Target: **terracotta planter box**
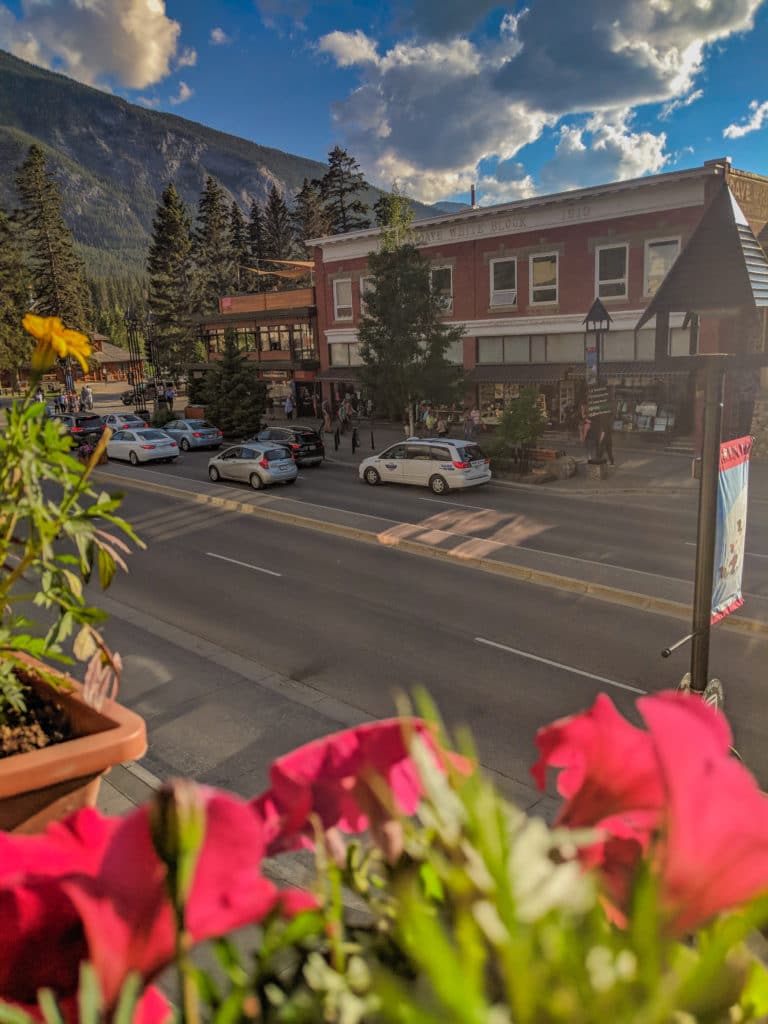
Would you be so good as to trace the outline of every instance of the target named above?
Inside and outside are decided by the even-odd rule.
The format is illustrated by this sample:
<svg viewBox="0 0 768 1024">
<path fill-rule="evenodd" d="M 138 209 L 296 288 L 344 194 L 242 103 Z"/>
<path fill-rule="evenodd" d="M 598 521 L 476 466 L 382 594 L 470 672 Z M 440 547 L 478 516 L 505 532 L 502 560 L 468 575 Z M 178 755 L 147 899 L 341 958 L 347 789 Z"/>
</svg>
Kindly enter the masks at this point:
<svg viewBox="0 0 768 1024">
<path fill-rule="evenodd" d="M 57 691 L 39 679 L 33 684 L 37 692 L 58 702 L 65 710 L 76 735 L 74 739 L 38 750 L 0 759 L 0 829 L 22 833 L 39 833 L 52 821 L 60 819 L 80 808 L 95 805 L 102 775 L 115 765 L 144 756 L 147 747 L 145 722 L 141 717 L 116 702 L 106 702 L 100 713 L 83 701 L 81 684 L 62 673 L 72 688 L 68 692 Z M 24 658 L 32 671 L 39 663 L 31 658 Z"/>
</svg>

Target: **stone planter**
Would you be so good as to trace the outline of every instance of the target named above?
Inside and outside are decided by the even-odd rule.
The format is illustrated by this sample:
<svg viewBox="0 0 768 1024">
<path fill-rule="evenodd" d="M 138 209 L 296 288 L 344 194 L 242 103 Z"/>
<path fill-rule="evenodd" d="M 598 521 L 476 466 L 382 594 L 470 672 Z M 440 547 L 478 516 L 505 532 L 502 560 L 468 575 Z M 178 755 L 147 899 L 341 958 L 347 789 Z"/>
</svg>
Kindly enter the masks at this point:
<svg viewBox="0 0 768 1024">
<path fill-rule="evenodd" d="M 608 478 L 608 464 L 604 462 L 597 463 L 593 462 L 587 462 L 587 475 L 589 480 L 604 480 Z"/>
<path fill-rule="evenodd" d="M 0 759 L 0 830 L 24 833 L 40 833 L 51 821 L 58 820 L 83 807 L 95 805 L 101 778 L 112 766 L 141 757 L 146 751 L 146 728 L 143 718 L 113 701 L 106 702 L 102 711 L 97 711 L 83 701 L 81 685 L 69 676 L 58 672 L 71 689 L 58 692 L 40 678 L 31 683 L 38 693 L 62 706 L 77 737 L 73 739 L 41 749 Z M 51 675 L 51 668 L 25 655 L 23 659 L 32 673 L 38 666 Z"/>
</svg>

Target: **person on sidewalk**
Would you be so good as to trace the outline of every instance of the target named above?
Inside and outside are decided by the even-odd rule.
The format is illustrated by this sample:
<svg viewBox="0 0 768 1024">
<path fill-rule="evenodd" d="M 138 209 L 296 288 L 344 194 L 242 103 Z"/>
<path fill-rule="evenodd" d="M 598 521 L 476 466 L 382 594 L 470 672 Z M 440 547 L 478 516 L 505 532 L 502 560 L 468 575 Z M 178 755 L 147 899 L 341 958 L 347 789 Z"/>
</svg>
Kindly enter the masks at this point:
<svg viewBox="0 0 768 1024">
<path fill-rule="evenodd" d="M 293 399 L 291 394 L 289 393 L 286 398 L 284 404 L 284 408 L 286 420 L 290 421 L 293 419 L 294 405 Z"/>
<path fill-rule="evenodd" d="M 165 391 L 165 399 L 167 404 L 168 410 L 171 414 L 173 412 L 173 408 L 175 396 L 175 390 L 171 384 L 169 384 Z"/>
<path fill-rule="evenodd" d="M 328 399 L 323 399 L 321 406 L 324 432 L 330 434 L 332 431 L 332 420 L 330 403 Z"/>
<path fill-rule="evenodd" d="M 606 457 L 611 466 L 615 465 L 613 452 L 612 431 L 612 425 L 610 416 L 606 415 L 599 418 L 601 421 L 601 433 L 598 451 L 598 461 L 605 461 Z"/>
</svg>

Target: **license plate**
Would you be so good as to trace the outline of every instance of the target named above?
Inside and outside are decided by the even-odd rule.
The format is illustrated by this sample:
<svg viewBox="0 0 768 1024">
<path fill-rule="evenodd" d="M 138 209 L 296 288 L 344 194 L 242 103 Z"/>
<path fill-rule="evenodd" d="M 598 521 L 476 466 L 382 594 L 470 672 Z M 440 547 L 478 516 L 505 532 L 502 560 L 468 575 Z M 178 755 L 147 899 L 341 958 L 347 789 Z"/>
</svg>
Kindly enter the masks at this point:
<svg viewBox="0 0 768 1024">
<path fill-rule="evenodd" d="M 483 458 L 483 460 L 476 460 L 471 463 L 472 468 L 482 468 L 486 466 L 486 462 Z"/>
<path fill-rule="evenodd" d="M 310 445 L 307 450 L 310 452 L 316 452 L 320 449 L 318 445 Z"/>
</svg>

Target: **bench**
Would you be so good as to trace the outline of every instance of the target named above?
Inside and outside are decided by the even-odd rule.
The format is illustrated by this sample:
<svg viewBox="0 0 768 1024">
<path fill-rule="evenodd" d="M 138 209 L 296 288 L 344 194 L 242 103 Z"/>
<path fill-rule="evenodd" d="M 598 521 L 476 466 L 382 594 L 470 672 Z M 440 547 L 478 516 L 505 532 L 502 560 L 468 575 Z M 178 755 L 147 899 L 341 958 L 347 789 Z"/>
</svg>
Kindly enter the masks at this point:
<svg viewBox="0 0 768 1024">
<path fill-rule="evenodd" d="M 533 461 L 552 461 L 566 456 L 566 450 L 550 448 L 537 448 L 532 449 L 530 454 Z"/>
</svg>

